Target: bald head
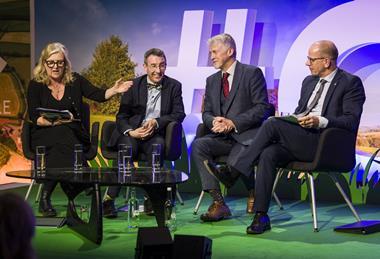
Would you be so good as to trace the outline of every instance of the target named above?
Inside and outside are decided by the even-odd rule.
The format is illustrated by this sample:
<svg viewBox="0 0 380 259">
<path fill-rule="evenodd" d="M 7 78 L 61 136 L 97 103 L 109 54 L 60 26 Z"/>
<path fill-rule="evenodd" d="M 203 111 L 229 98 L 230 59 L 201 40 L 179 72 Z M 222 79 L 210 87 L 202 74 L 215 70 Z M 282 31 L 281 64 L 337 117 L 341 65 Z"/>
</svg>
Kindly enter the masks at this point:
<svg viewBox="0 0 380 259">
<path fill-rule="evenodd" d="M 326 76 L 332 72 L 337 68 L 337 63 L 338 51 L 335 45 L 332 41 L 326 40 L 321 40 L 313 43 L 310 47 L 308 51 L 308 57 L 306 61 L 305 65 L 309 67 L 312 75 L 322 77 Z"/>
<path fill-rule="evenodd" d="M 321 40 L 316 42 L 311 45 L 311 49 L 313 49 L 318 52 L 322 56 L 330 59 L 334 61 L 336 61 L 338 57 L 338 53 L 339 55 L 337 48 L 333 42 L 328 40 Z"/>
</svg>

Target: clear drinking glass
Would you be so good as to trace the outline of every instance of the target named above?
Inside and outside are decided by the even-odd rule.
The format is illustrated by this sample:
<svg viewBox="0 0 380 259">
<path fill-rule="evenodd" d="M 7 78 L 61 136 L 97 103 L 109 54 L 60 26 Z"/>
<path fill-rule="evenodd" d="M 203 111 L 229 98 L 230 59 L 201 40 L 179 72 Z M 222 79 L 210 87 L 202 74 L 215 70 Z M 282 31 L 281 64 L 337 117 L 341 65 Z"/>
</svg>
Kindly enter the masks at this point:
<svg viewBox="0 0 380 259">
<path fill-rule="evenodd" d="M 81 144 L 75 144 L 74 149 L 74 170 L 79 170 L 83 168 L 83 145 Z"/>
<path fill-rule="evenodd" d="M 161 144 L 153 144 L 152 147 L 152 168 L 153 172 L 157 172 L 160 171 L 161 163 Z"/>
<path fill-rule="evenodd" d="M 126 145 L 124 150 L 122 154 L 123 156 L 123 160 L 122 158 L 123 164 L 123 172 L 126 173 L 131 173 L 133 167 L 132 150 L 132 146 L 128 145 Z"/>
<path fill-rule="evenodd" d="M 44 146 L 38 146 L 36 147 L 35 158 L 35 169 L 38 171 L 44 171 L 46 168 L 46 147 Z"/>
<path fill-rule="evenodd" d="M 119 144 L 118 147 L 118 168 L 120 172 L 124 171 L 124 166 L 123 157 L 125 156 L 126 150 L 126 146 L 128 145 L 124 144 Z"/>
</svg>

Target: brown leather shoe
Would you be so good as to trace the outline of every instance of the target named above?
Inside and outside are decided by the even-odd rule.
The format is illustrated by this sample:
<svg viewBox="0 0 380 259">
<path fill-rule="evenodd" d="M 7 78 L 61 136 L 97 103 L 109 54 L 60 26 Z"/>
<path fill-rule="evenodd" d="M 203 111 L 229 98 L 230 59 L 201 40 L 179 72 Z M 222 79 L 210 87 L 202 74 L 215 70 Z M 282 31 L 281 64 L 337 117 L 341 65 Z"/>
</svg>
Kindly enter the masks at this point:
<svg viewBox="0 0 380 259">
<path fill-rule="evenodd" d="M 250 189 L 248 192 L 247 204 L 246 211 L 247 213 L 252 214 L 254 213 L 254 189 Z"/>
<path fill-rule="evenodd" d="M 214 201 L 209 207 L 207 212 L 201 215 L 200 218 L 201 220 L 206 222 L 215 221 L 219 221 L 231 217 L 232 215 L 228 206 L 224 203 L 222 203 Z"/>
</svg>

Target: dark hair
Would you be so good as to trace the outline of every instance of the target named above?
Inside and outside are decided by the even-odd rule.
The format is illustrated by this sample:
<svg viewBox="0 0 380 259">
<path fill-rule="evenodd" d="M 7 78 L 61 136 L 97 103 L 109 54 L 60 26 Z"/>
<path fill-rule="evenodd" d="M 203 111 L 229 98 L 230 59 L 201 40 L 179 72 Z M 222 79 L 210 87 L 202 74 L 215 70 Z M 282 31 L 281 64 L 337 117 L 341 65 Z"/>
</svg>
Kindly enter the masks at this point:
<svg viewBox="0 0 380 259">
<path fill-rule="evenodd" d="M 35 219 L 31 207 L 19 196 L 13 193 L 6 193 L 0 194 L 0 258 L 3 259 L 15 259 L 13 258 L 27 259 L 36 258 L 32 246 L 31 241 L 35 231 Z"/>
<path fill-rule="evenodd" d="M 160 57 L 163 57 L 165 60 L 165 64 L 166 62 L 166 58 L 165 53 L 160 49 L 156 48 L 152 48 L 148 50 L 147 50 L 144 55 L 144 63 L 147 64 L 147 58 L 152 55 Z"/>
</svg>

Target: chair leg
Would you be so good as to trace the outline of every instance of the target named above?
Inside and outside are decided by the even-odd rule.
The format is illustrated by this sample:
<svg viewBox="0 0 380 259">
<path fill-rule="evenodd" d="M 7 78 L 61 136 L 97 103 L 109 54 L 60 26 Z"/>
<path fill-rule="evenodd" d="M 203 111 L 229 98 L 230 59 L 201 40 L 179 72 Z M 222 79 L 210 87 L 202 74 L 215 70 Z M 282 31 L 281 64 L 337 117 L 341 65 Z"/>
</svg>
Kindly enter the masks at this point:
<svg viewBox="0 0 380 259">
<path fill-rule="evenodd" d="M 129 200 L 130 188 L 128 185 L 126 188 L 125 199 L 125 201 L 128 201 Z"/>
<path fill-rule="evenodd" d="M 275 190 L 278 184 L 279 180 L 282 175 L 284 171 L 284 169 L 280 168 L 282 169 L 279 169 L 275 179 L 272 191 L 272 196 L 275 200 L 280 210 L 283 210 L 283 206 L 280 200 L 275 192 Z"/>
<path fill-rule="evenodd" d="M 103 202 L 106 198 L 109 187 L 107 186 L 104 193 L 103 198 Z"/>
<path fill-rule="evenodd" d="M 284 209 L 282 204 L 276 193 L 274 191 L 273 195 L 273 199 L 274 198 L 280 210 L 283 210 Z"/>
<path fill-rule="evenodd" d="M 24 198 L 24 200 L 28 200 L 31 190 L 35 182 L 35 180 L 33 179 L 30 184 L 28 188 L 27 192 Z"/>
<path fill-rule="evenodd" d="M 196 215 L 197 215 L 197 213 L 199 209 L 201 203 L 205 192 L 204 193 L 203 189 L 199 197 L 196 205 L 193 211 L 193 214 Z"/>
<path fill-rule="evenodd" d="M 361 220 L 358 214 L 353 205 L 347 196 L 343 189 L 339 183 L 337 178 L 335 174 L 329 174 L 330 178 L 331 177 L 339 191 L 344 199 L 351 210 L 353 214 L 357 221 L 361 221 Z"/>
<path fill-rule="evenodd" d="M 317 218 L 316 204 L 315 193 L 314 182 L 313 177 L 311 173 L 307 173 L 309 180 L 309 185 L 310 187 L 309 194 L 311 198 L 312 212 L 313 220 L 313 224 L 314 232 L 318 232 L 319 231 L 318 227 Z"/>
<path fill-rule="evenodd" d="M 39 184 L 39 186 L 35 201 L 35 203 L 38 203 L 40 199 L 42 188 L 42 184 Z"/>
<path fill-rule="evenodd" d="M 176 187 L 176 194 L 177 198 L 182 206 L 183 204 L 184 206 L 184 202 L 178 190 L 178 184 Z"/>
</svg>

